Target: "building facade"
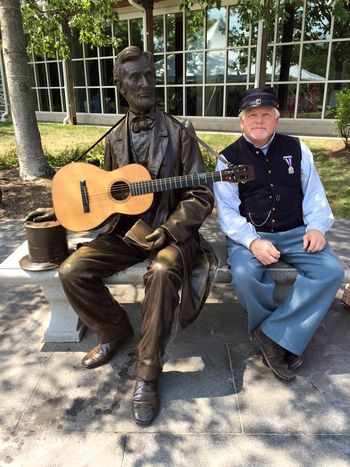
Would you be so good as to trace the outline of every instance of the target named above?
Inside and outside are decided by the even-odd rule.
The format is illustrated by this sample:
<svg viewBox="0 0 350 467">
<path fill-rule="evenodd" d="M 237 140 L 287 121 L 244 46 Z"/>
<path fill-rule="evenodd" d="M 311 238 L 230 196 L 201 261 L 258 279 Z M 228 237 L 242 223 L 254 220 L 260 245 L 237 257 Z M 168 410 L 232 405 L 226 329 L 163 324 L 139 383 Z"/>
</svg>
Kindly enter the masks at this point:
<svg viewBox="0 0 350 467">
<path fill-rule="evenodd" d="M 235 1 L 223 2 L 221 9 L 208 9 L 205 19 L 195 10 L 187 14 L 179 11 L 177 2 L 162 1 L 154 3 L 154 50 L 157 84 L 157 99 L 159 107 L 176 116 L 187 116 L 192 120 L 196 129 L 226 131 L 239 131 L 238 112 L 240 98 L 245 89 L 256 85 L 261 45 L 259 41 L 260 24 L 253 24 L 245 28 L 239 23 Z M 276 19 L 269 35 L 266 71 L 266 85 L 275 87 L 279 95 L 281 104 L 281 130 L 300 134 L 335 135 L 333 120 L 337 92 L 350 87 L 350 25 L 338 22 L 332 17 L 330 1 L 297 0 L 291 4 L 282 0 L 282 4 L 288 14 L 286 22 Z M 111 47 L 93 48 L 82 46 L 73 38 L 73 75 L 78 123 L 111 124 L 126 111 L 125 102 L 116 92 L 112 79 L 113 64 L 118 51 L 128 45 L 134 45 L 145 48 L 143 13 L 131 5 L 119 9 L 120 23 L 111 27 L 112 34 L 121 40 L 120 49 L 116 50 Z M 66 96 L 63 62 L 40 56 L 32 56 L 30 62 L 33 73 L 33 89 L 36 96 L 38 121 L 63 121 L 66 110 Z"/>
</svg>

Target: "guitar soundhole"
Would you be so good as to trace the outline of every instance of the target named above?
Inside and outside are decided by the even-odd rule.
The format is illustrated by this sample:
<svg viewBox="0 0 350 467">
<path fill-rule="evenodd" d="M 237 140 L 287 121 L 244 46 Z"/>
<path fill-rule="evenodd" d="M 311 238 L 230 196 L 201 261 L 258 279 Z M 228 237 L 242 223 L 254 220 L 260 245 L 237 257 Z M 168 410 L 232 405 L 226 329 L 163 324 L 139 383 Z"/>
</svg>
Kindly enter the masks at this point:
<svg viewBox="0 0 350 467">
<path fill-rule="evenodd" d="M 130 194 L 130 188 L 128 184 L 124 182 L 120 181 L 113 183 L 111 187 L 111 194 L 114 199 L 118 201 L 122 201 L 126 199 L 127 199 Z"/>
</svg>

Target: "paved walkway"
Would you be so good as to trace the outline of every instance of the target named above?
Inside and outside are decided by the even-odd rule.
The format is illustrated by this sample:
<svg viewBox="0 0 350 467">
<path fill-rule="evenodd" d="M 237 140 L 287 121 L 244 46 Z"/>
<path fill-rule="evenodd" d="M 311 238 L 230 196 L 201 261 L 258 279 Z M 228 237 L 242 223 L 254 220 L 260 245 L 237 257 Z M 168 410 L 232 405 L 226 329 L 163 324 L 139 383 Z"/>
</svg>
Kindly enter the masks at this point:
<svg viewBox="0 0 350 467">
<path fill-rule="evenodd" d="M 288 384 L 277 380 L 254 352 L 247 336 L 245 314 L 237 303 L 228 286 L 215 286 L 200 318 L 186 331 L 174 332 L 168 348 L 168 358 L 161 380 L 161 412 L 152 427 L 140 428 L 133 423 L 130 406 L 134 380 L 135 348 L 138 336 L 106 366 L 90 371 L 84 370 L 80 363 L 82 356 L 95 342 L 95 337 L 88 331 L 79 344 L 44 344 L 42 338 L 49 316 L 48 307 L 39 288 L 20 287 L 9 290 L 4 284 L 0 286 L 0 466 L 103 466 L 226 466 L 350 466 L 350 314 L 337 298 L 305 354 L 305 363 L 297 372 L 297 380 Z M 1 222 L 0 227 L 0 259 L 4 259 L 24 238 L 23 228 L 20 222 Z M 137 301 L 142 297 L 142 287 L 118 286 L 113 290 L 125 305 L 138 334 L 140 321 Z M 333 246 L 350 268 L 348 249 L 350 221 L 337 221 L 330 237 Z"/>
</svg>

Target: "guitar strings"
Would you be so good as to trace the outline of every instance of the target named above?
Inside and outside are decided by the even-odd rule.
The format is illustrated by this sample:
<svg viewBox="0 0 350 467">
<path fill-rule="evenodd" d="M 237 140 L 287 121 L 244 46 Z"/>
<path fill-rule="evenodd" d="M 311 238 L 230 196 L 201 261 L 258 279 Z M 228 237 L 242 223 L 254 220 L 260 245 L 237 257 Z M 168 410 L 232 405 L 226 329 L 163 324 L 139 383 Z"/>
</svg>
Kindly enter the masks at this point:
<svg viewBox="0 0 350 467">
<path fill-rule="evenodd" d="M 212 172 L 214 173 L 192 174 L 174 177 L 169 177 L 160 179 L 156 179 L 144 181 L 133 182 L 129 185 L 122 181 L 118 182 L 118 181 L 113 182 L 112 186 L 109 192 L 113 194 L 131 193 L 134 196 L 151 193 L 163 190 L 165 186 L 168 188 L 177 189 L 189 187 L 183 183 L 191 182 L 189 183 L 201 184 L 198 182 L 204 182 L 207 184 L 215 181 L 214 177 L 221 173 L 219 172 Z M 109 197 L 105 190 L 103 193 L 88 194 L 89 198 L 104 197 Z M 212 180 L 208 180 L 209 175 Z"/>
<path fill-rule="evenodd" d="M 128 185 L 126 182 L 116 180 L 109 191 L 104 190 L 103 192 L 87 193 L 89 200 L 93 201 L 97 200 L 110 199 L 109 193 L 120 197 L 121 199 L 113 198 L 117 202 L 123 201 L 130 196 L 140 196 L 153 193 L 164 190 L 164 186 L 167 189 L 178 189 L 185 188 L 194 184 L 200 184 L 199 182 L 206 184 L 220 180 L 221 173 L 225 171 L 220 171 L 195 174 L 182 175 L 175 177 L 171 177 L 133 182 Z M 67 195 L 67 198 L 71 201 L 71 196 Z M 81 202 L 80 199 L 77 205 L 81 206 Z M 184 182 L 190 184 L 184 186 Z M 212 180 L 207 180 L 209 176 Z M 219 176 L 218 180 L 214 179 Z M 178 184 L 182 186 L 175 186 Z M 235 174 L 230 170 L 231 173 Z"/>
<path fill-rule="evenodd" d="M 221 171 L 216 171 L 216 172 L 182 175 L 184 176 L 170 177 L 143 181 L 133 182 L 129 185 L 122 181 L 117 181 L 113 182 L 111 189 L 108 191 L 99 192 L 92 194 L 87 193 L 89 200 L 106 199 L 110 199 L 109 192 L 113 195 L 127 195 L 121 200 L 125 200 L 129 195 L 134 196 L 139 196 L 153 193 L 164 190 L 164 186 L 168 187 L 165 189 L 179 189 L 191 186 L 191 183 L 200 185 L 199 181 L 206 184 L 221 180 L 214 180 L 215 177 L 220 177 Z M 183 185 L 184 182 L 191 182 L 190 185 Z M 66 195 L 68 199 L 72 198 L 68 195 Z M 210 175 L 211 180 L 207 180 Z M 122 201 L 117 199 L 113 198 L 117 201 Z M 175 186 L 178 184 L 183 186 Z M 78 204 L 80 205 L 80 200 Z"/>
</svg>

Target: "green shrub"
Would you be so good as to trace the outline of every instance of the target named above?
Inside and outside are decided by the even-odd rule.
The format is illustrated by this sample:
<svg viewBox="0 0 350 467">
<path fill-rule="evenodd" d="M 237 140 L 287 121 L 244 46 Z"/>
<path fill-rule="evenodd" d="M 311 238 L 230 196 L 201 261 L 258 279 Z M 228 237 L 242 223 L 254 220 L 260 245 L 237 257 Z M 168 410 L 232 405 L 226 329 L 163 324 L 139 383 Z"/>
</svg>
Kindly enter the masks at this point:
<svg viewBox="0 0 350 467">
<path fill-rule="evenodd" d="M 89 147 L 83 147 L 79 146 L 74 148 L 68 148 L 60 152 L 53 155 L 44 149 L 44 153 L 47 160 L 50 165 L 54 167 L 60 167 L 72 162 L 76 161 Z M 104 147 L 103 143 L 100 143 L 84 157 L 79 161 L 86 162 L 97 159 L 103 167 Z"/>
<path fill-rule="evenodd" d="M 81 147 L 80 146 L 73 148 L 68 148 L 60 152 L 53 154 L 43 147 L 45 157 L 49 165 L 54 168 L 61 167 L 78 159 L 80 155 L 84 153 L 89 147 Z M 11 169 L 19 167 L 16 149 L 11 149 L 0 155 L 0 169 Z M 104 147 L 103 143 L 100 143 L 83 158 L 80 162 L 88 162 L 94 160 L 98 160 L 101 167 L 103 167 L 104 151 Z"/>
<path fill-rule="evenodd" d="M 6 151 L 2 154 L 0 154 L 0 169 L 5 169 L 18 168 L 18 161 L 17 154 L 15 149 L 11 149 Z"/>
<path fill-rule="evenodd" d="M 335 110 L 335 124 L 340 136 L 343 140 L 346 149 L 349 149 L 350 145 L 350 140 L 349 142 L 350 134 L 350 89 L 348 89 L 337 93 L 336 97 L 337 99 L 337 106 Z"/>
<path fill-rule="evenodd" d="M 201 151 L 203 152 L 202 153 L 203 159 L 205 166 L 207 172 L 214 172 L 215 170 L 216 165 L 217 161 L 216 158 L 205 149 Z"/>
</svg>

